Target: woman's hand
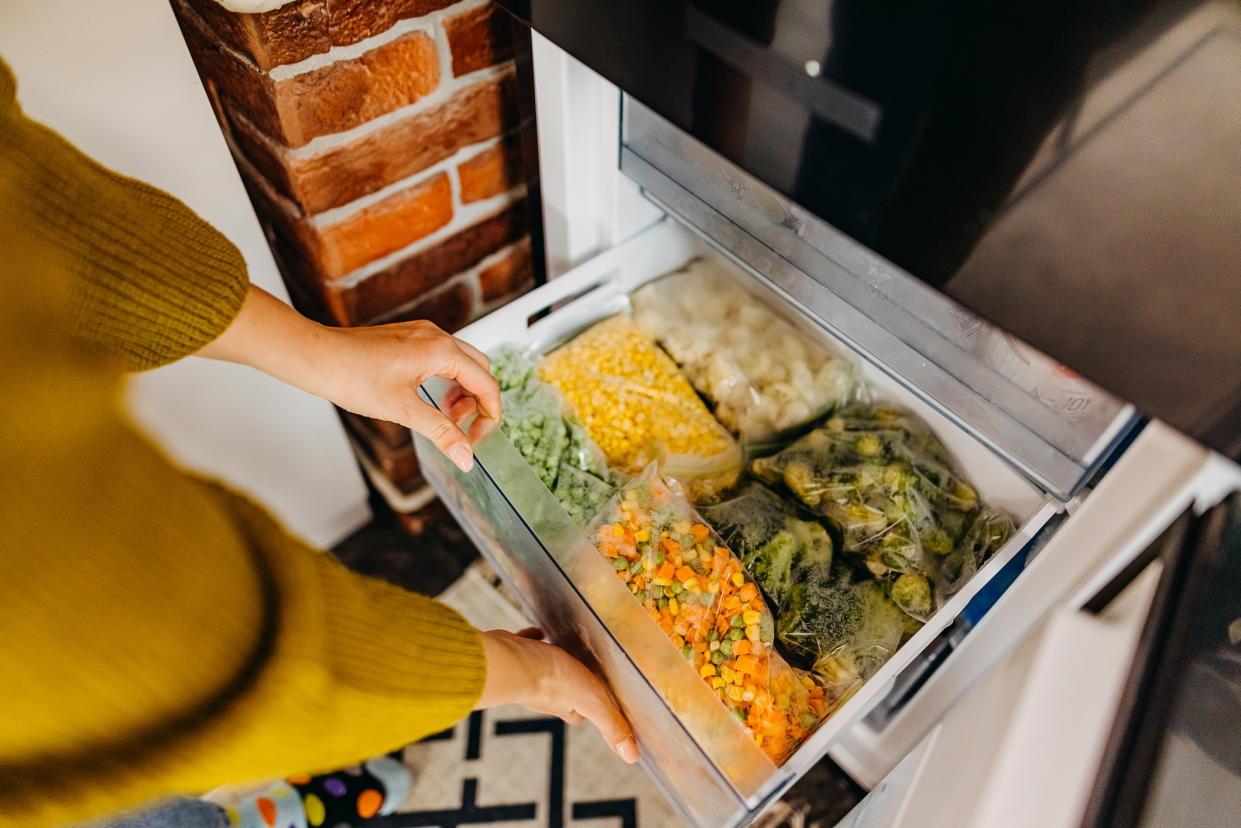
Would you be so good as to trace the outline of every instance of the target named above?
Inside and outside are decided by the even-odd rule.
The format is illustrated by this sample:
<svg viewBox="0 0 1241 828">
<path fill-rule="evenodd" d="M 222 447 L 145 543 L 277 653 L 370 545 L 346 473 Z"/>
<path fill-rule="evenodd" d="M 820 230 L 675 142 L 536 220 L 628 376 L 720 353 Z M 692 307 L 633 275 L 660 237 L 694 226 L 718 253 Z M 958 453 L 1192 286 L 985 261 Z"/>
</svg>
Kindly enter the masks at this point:
<svg viewBox="0 0 1241 828">
<path fill-rule="evenodd" d="M 482 695 L 475 707 L 481 709 L 512 703 L 520 704 L 534 711 L 556 716 L 570 724 L 577 724 L 585 719 L 593 722 L 607 743 L 618 756 L 630 764 L 638 759 L 637 745 L 628 723 L 611 698 L 602 682 L 583 665 L 559 647 L 541 641 L 542 631 L 528 628 L 516 634 L 495 630 L 481 633 L 486 661 L 486 680 Z"/>
<path fill-rule="evenodd" d="M 302 387 L 358 414 L 401 423 L 427 437 L 464 472 L 469 470 L 473 462 L 471 443 L 481 438 L 500 417 L 500 398 L 498 385 L 489 372 L 490 363 L 486 355 L 425 320 L 369 327 L 321 329 L 318 368 Z M 434 375 L 456 383 L 444 399 L 444 413 L 421 399 L 417 387 Z M 466 435 L 456 423 L 477 412 L 470 435 Z"/>
<path fill-rule="evenodd" d="M 252 286 L 240 313 L 224 334 L 198 352 L 200 356 L 246 364 L 358 414 L 401 423 L 426 436 L 464 472 L 473 467 L 472 445 L 500 420 L 499 386 L 489 372 L 489 360 L 482 352 L 424 320 L 360 328 L 332 328 L 312 322 L 260 288 Z M 445 413 L 419 398 L 418 385 L 433 375 L 455 382 L 445 399 Z M 469 436 L 456 424 L 477 411 Z"/>
</svg>

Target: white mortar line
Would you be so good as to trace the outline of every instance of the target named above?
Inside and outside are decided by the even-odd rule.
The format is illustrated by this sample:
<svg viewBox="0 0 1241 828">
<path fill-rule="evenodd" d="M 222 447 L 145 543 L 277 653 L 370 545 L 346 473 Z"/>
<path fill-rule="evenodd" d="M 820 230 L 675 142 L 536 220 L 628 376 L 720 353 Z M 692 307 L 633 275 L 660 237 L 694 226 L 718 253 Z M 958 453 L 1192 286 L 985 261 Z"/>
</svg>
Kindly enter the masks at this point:
<svg viewBox="0 0 1241 828">
<path fill-rule="evenodd" d="M 526 195 L 526 185 L 521 185 L 494 197 L 458 207 L 454 206 L 454 217 L 448 224 L 396 251 L 373 261 L 338 278 L 329 280 L 335 285 L 346 288 L 355 286 L 366 278 L 406 257 L 420 252 L 452 236 L 471 225 L 497 214 Z M 230 138 L 226 135 L 226 140 L 234 151 L 234 158 L 249 174 L 270 200 L 287 213 L 293 221 L 304 221 L 305 217 L 297 206 L 275 188 L 244 155 L 237 151 Z M 470 145 L 475 148 L 482 144 Z"/>
<path fill-rule="evenodd" d="M 309 223 L 317 228 L 332 224 L 342 220 L 351 214 L 367 208 L 400 191 L 424 179 L 429 179 L 439 172 L 448 171 L 454 196 L 453 201 L 455 205 L 459 203 L 460 187 L 456 172 L 456 166 L 478 152 L 499 144 L 504 136 L 499 136 L 461 148 L 450 156 L 410 175 L 380 189 L 339 206 L 326 210 L 309 217 Z"/>
<path fill-rule="evenodd" d="M 524 184 L 503 194 L 481 201 L 462 206 L 456 213 L 453 221 L 432 233 L 419 239 L 404 247 L 371 262 L 337 279 L 331 281 L 343 288 L 353 287 L 368 277 L 406 258 L 436 245 L 467 227 L 498 213 L 524 196 L 527 191 Z"/>
<path fill-rule="evenodd" d="M 319 69 L 336 62 L 354 59 L 405 34 L 414 31 L 425 31 L 435 40 L 433 29 L 444 19 L 485 5 L 492 0 L 461 0 L 463 1 L 418 17 L 399 20 L 386 30 L 353 44 L 330 47 L 328 51 L 312 55 L 296 63 L 279 65 L 272 68 L 269 73 L 273 79 L 279 81 Z"/>
</svg>

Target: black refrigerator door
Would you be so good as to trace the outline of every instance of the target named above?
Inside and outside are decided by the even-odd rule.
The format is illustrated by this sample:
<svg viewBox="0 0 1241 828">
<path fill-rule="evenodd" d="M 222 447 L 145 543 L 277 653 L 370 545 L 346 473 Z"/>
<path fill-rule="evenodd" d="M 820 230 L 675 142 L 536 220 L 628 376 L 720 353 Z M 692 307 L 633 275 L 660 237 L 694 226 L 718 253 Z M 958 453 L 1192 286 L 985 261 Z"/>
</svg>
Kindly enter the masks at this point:
<svg viewBox="0 0 1241 828">
<path fill-rule="evenodd" d="M 514 15 L 665 118 L 835 227 L 1098 384 L 1230 456 L 1241 454 L 1241 102 L 1241 5 L 1234 0 L 1074 0 L 1037 4 L 855 0 L 498 0 Z"/>
<path fill-rule="evenodd" d="M 1236 826 L 1241 819 L 1241 493 L 1236 493 L 1198 519 L 1186 514 L 1169 529 L 1151 551 L 1163 558 L 1164 568 L 1083 823 L 1083 828 L 1146 826 L 1157 828 Z"/>
</svg>

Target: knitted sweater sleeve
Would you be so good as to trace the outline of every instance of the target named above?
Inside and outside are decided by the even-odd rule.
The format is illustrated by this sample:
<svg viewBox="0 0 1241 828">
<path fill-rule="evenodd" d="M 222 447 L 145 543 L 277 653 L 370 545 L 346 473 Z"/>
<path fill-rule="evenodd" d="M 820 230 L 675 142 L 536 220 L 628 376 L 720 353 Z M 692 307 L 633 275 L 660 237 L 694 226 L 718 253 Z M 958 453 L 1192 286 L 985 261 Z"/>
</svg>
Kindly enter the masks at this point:
<svg viewBox="0 0 1241 828">
<path fill-rule="evenodd" d="M 118 411 L 119 357 L 130 367 L 156 365 L 192 351 L 226 327 L 244 292 L 244 272 L 235 252 L 214 244 L 206 227 L 165 196 L 101 170 L 14 111 L 11 78 L 0 70 L 0 304 L 0 580 L 0 823 L 55 826 L 174 792 L 199 793 L 221 784 L 344 767 L 449 726 L 469 711 L 483 690 L 485 667 L 480 635 L 449 607 L 346 570 L 330 556 L 308 548 L 247 500 L 175 469 Z"/>
<path fill-rule="evenodd" d="M 24 117 L 16 101 L 13 75 L 0 59 L 0 164 L 30 198 L 24 222 L 65 254 L 64 263 L 73 278 L 71 304 L 75 335 L 86 345 L 119 358 L 126 370 L 143 370 L 167 364 L 195 352 L 223 332 L 239 312 L 249 286 L 244 258 L 231 242 L 177 199 L 148 185 L 110 171 L 88 158 L 51 130 Z"/>
</svg>

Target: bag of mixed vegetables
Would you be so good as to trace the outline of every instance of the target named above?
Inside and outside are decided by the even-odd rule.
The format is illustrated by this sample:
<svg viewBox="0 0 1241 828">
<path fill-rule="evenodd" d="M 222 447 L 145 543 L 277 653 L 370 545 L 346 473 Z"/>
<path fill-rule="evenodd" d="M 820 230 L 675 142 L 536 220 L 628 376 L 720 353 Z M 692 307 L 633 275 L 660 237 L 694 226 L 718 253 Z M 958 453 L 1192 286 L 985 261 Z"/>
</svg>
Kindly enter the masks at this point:
<svg viewBox="0 0 1241 828">
<path fill-rule="evenodd" d="M 951 594 L 1012 535 L 1012 522 L 995 512 L 985 531 L 968 533 L 981 508 L 976 491 L 951 468 L 947 452 L 927 426 L 911 414 L 878 403 L 850 407 L 775 455 L 753 461 L 752 472 L 762 480 L 786 487 L 803 505 L 833 522 L 841 531 L 841 554 L 862 562 L 872 574 L 888 583 L 891 598 L 912 617 L 925 621 L 942 599 Z"/>
<path fill-rule="evenodd" d="M 837 708 L 897 650 L 902 641 L 922 625 L 902 612 L 889 597 L 883 585 L 868 577 L 856 582 L 848 566 L 833 562 L 831 537 L 819 522 L 800 518 L 795 508 L 763 485 L 751 484 L 737 497 L 704 509 L 703 513 L 741 559 L 770 598 L 775 611 L 777 638 L 780 648 L 795 666 L 813 671 L 826 687 L 829 709 Z"/>
<path fill-rule="evenodd" d="M 502 410 L 501 429 L 512 442 L 543 483 L 552 491 L 575 522 L 583 526 L 612 495 L 619 484 L 608 468 L 603 453 L 593 442 L 578 418 L 566 412 L 564 401 L 556 390 L 537 378 L 533 362 L 513 346 L 503 346 L 492 358 L 491 371 L 500 386 Z"/>
<path fill-rule="evenodd" d="M 747 577 L 740 562 L 687 502 L 668 489 L 652 465 L 626 487 L 598 514 L 588 533 L 636 598 L 721 700 L 746 727 L 760 748 L 776 763 L 783 761 L 827 710 L 824 691 L 807 675 L 792 668 L 774 649 L 775 621 L 754 581 Z"/>
<path fill-rule="evenodd" d="M 658 461 L 662 474 L 680 481 L 695 502 L 735 483 L 743 463 L 740 447 L 712 415 L 670 358 L 626 315 L 618 315 L 598 323 L 542 359 L 537 366 L 539 378 L 557 388 L 580 417 L 587 433 L 603 452 L 610 465 L 632 475 L 641 472 L 649 462 Z"/>
<path fill-rule="evenodd" d="M 723 265 L 698 258 L 683 270 L 668 275 L 638 289 L 629 297 L 639 326 L 658 341 L 681 367 L 695 388 L 711 402 L 716 417 L 745 441 L 765 441 L 780 432 L 815 419 L 843 403 L 852 387 L 853 364 L 801 333 L 783 317 L 744 288 Z"/>
</svg>

